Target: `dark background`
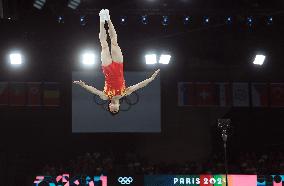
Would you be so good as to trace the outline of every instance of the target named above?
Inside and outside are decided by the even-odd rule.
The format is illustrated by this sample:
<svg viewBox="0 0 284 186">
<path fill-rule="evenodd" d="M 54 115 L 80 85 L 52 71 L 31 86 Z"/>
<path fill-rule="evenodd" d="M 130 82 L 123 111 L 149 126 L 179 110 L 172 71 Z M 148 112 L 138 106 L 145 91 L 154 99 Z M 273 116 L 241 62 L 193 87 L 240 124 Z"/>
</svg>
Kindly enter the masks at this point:
<svg viewBox="0 0 284 186">
<path fill-rule="evenodd" d="M 2 165 L 9 175 L 18 171 L 40 167 L 46 161 L 58 161 L 75 156 L 81 152 L 111 150 L 116 152 L 137 151 L 152 161 L 159 161 L 163 160 L 172 162 L 190 160 L 202 161 L 211 157 L 211 153 L 222 150 L 222 142 L 216 127 L 217 118 L 223 117 L 232 119 L 233 131 L 229 139 L 229 155 L 232 159 L 239 151 L 258 151 L 283 150 L 283 118 L 284 110 L 280 108 L 229 108 L 225 109 L 217 108 L 187 108 L 177 106 L 177 82 L 182 81 L 220 81 L 283 82 L 283 53 L 284 49 L 283 28 L 283 1 L 245 0 L 240 1 L 230 0 L 221 0 L 217 1 L 205 0 L 184 2 L 180 1 L 157 1 L 152 4 L 145 1 L 109 1 L 99 2 L 83 1 L 79 8 L 75 12 L 66 8 L 67 1 L 47 1 L 45 8 L 41 11 L 32 8 L 32 1 L 17 0 L 7 1 L 3 3 L 5 19 L 1 19 L 0 30 L 0 56 L 1 60 L 0 73 L 0 81 L 57 81 L 61 83 L 61 106 L 57 108 L 17 108 L 5 107 L 0 110 L 0 148 L 3 158 Z M 146 67 L 143 56 L 147 51 L 152 50 L 159 52 L 166 51 L 171 53 L 172 57 L 170 64 L 161 68 L 161 116 L 162 132 L 157 134 L 106 133 L 102 134 L 72 134 L 71 125 L 71 106 L 72 70 L 79 69 L 77 56 L 82 48 L 88 47 L 95 48 L 99 53 L 98 26 L 99 21 L 98 13 L 101 8 L 109 8 L 118 33 L 119 44 L 123 50 L 126 70 L 131 71 L 152 71 L 159 66 Z M 23 69 L 11 70 L 7 64 L 6 54 L 13 48 L 20 48 L 26 59 Z M 253 66 L 251 62 L 256 52 L 264 52 L 267 56 L 265 64 L 260 67 Z M 139 16 L 146 13 L 150 16 L 150 23 L 144 26 L 138 20 Z M 31 161 L 19 162 L 14 162 L 13 157 L 20 154 L 26 156 Z M 182 18 L 184 14 L 192 16 L 192 23 L 183 26 Z M 170 21 L 167 27 L 161 25 L 161 15 L 169 15 Z M 79 22 L 80 15 L 87 15 L 88 21 L 86 26 L 81 26 Z M 254 23 L 250 28 L 246 23 L 246 16 L 254 16 Z M 228 15 L 233 17 L 233 23 L 229 25 L 225 24 L 224 19 Z M 127 16 L 127 25 L 120 25 L 119 20 L 120 16 Z M 268 26 L 265 21 L 268 15 L 273 15 L 273 24 Z M 210 23 L 206 26 L 202 22 L 202 16 L 210 16 Z M 64 15 L 65 24 L 57 24 L 58 15 Z"/>
</svg>

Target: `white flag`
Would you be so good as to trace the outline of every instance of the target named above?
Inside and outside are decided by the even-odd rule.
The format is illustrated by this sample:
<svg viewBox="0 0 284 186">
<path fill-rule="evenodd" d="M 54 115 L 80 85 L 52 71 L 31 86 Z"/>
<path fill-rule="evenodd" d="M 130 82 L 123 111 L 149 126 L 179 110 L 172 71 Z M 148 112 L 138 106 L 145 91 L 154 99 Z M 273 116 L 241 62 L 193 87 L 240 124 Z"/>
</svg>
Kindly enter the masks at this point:
<svg viewBox="0 0 284 186">
<path fill-rule="evenodd" d="M 233 96 L 233 106 L 238 107 L 249 107 L 249 90 L 248 83 L 234 83 L 232 84 Z"/>
</svg>

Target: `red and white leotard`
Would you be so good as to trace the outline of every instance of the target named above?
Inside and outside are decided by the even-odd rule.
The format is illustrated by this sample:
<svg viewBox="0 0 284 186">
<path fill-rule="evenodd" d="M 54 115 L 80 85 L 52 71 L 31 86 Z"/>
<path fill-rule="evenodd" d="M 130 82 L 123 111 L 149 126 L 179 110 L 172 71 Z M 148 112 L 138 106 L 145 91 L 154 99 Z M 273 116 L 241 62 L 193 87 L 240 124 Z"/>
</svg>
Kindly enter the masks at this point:
<svg viewBox="0 0 284 186">
<path fill-rule="evenodd" d="M 104 92 L 109 99 L 110 99 L 114 96 L 126 95 L 125 94 L 125 84 L 123 67 L 123 63 L 114 62 L 114 60 L 110 65 L 106 66 L 102 66 L 102 69 L 105 77 L 105 81 Z"/>
</svg>

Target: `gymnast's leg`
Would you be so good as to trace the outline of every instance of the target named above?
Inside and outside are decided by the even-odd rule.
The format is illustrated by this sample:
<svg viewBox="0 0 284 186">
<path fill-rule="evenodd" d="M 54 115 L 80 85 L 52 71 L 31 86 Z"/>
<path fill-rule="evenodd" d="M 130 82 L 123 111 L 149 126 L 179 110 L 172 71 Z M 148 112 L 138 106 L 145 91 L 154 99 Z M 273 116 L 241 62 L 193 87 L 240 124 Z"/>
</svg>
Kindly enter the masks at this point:
<svg viewBox="0 0 284 186">
<path fill-rule="evenodd" d="M 117 34 L 115 30 L 114 26 L 111 20 L 110 19 L 109 12 L 110 11 L 106 10 L 105 11 L 107 15 L 107 21 L 109 29 L 108 32 L 110 37 L 111 43 L 111 54 L 112 60 L 116 62 L 123 63 L 123 57 L 121 49 L 118 45 L 117 38 Z"/>
<path fill-rule="evenodd" d="M 103 66 L 107 66 L 111 64 L 112 63 L 112 59 L 109 51 L 109 47 L 107 41 L 107 36 L 106 31 L 104 25 L 105 25 L 105 21 L 102 17 L 100 12 L 100 30 L 99 37 L 102 49 L 101 54 L 102 67 Z"/>
</svg>

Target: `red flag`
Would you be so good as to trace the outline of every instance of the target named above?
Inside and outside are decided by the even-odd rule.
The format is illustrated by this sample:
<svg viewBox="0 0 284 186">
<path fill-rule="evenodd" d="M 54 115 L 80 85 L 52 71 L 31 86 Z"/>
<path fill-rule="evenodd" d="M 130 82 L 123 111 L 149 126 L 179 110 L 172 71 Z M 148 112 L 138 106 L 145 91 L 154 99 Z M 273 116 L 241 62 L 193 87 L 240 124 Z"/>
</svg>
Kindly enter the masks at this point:
<svg viewBox="0 0 284 186">
<path fill-rule="evenodd" d="M 10 84 L 10 90 L 9 101 L 11 106 L 22 106 L 26 105 L 26 84 L 23 82 L 14 82 Z"/>
<path fill-rule="evenodd" d="M 216 105 L 216 91 L 215 87 L 213 83 L 196 83 L 196 93 L 197 105 L 200 106 L 211 106 Z"/>
<path fill-rule="evenodd" d="M 41 83 L 39 82 L 29 82 L 28 85 L 28 106 L 40 106 L 41 104 Z"/>
<path fill-rule="evenodd" d="M 60 98 L 59 83 L 47 82 L 48 83 L 44 83 L 43 101 L 43 102 L 45 106 L 59 106 L 60 104 Z"/>
<path fill-rule="evenodd" d="M 8 82 L 0 82 L 0 105 L 8 105 L 9 103 L 9 95 Z"/>
<path fill-rule="evenodd" d="M 231 84 L 227 82 L 219 82 L 215 84 L 217 91 L 216 98 L 217 96 L 217 104 L 221 107 L 228 107 L 232 106 L 232 93 Z"/>
<path fill-rule="evenodd" d="M 284 105 L 284 83 L 271 83 L 270 86 L 271 105 L 271 106 L 276 107 L 283 107 Z"/>
<path fill-rule="evenodd" d="M 179 94 L 179 99 L 178 97 L 179 102 L 179 106 L 194 106 L 195 104 L 195 87 L 193 83 L 191 82 L 181 82 L 178 84 Z"/>
<path fill-rule="evenodd" d="M 268 85 L 265 83 L 252 83 L 251 89 L 252 97 L 252 106 L 255 107 L 264 107 L 268 106 Z"/>
</svg>

